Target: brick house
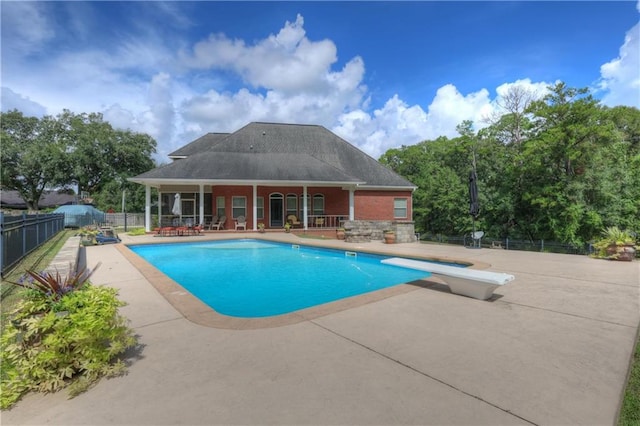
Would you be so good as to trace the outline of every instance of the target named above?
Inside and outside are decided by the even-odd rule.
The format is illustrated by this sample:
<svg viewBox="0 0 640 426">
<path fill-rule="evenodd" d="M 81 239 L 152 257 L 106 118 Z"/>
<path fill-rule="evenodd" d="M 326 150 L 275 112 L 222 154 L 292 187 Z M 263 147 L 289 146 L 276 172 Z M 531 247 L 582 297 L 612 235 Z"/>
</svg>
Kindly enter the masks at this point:
<svg viewBox="0 0 640 426">
<path fill-rule="evenodd" d="M 412 224 L 412 195 L 416 186 L 322 126 L 254 122 L 232 133 L 208 133 L 170 154 L 172 162 L 129 179 L 146 187 L 146 228 L 151 229 L 151 187 L 158 189 L 158 222 L 164 225 L 176 219 L 171 212 L 175 194 L 180 192 L 182 212 L 180 220 L 207 224 L 214 216 L 227 218 L 225 229 L 234 229 L 234 220 L 241 215 L 246 218 L 248 230 L 256 230 L 260 222 L 268 229 L 282 228 L 290 215 L 297 216 L 300 229 L 329 229 L 339 227 L 346 221 L 377 221 Z"/>
</svg>

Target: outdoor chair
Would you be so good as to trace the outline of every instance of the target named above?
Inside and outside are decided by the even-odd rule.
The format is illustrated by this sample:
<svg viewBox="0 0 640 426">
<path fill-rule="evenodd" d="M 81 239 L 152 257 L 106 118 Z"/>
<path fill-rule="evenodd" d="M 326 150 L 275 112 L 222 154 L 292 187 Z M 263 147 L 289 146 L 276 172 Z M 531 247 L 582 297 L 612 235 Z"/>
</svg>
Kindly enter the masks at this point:
<svg viewBox="0 0 640 426">
<path fill-rule="evenodd" d="M 216 224 L 212 224 L 211 229 L 215 229 L 218 230 L 224 229 L 224 225 L 226 221 L 226 216 L 222 216 L 218 222 Z"/>
<path fill-rule="evenodd" d="M 235 227 L 236 232 L 239 228 L 241 228 L 244 230 L 246 230 L 246 220 L 245 216 L 238 216 L 236 220 Z"/>
<path fill-rule="evenodd" d="M 292 227 L 297 227 L 301 226 L 301 223 L 295 215 L 288 215 L 287 220 L 288 224 L 289 222 Z"/>
<path fill-rule="evenodd" d="M 215 217 L 214 215 L 211 221 L 212 222 L 207 223 L 206 226 L 207 229 L 210 230 L 215 226 L 216 226 L 219 220 L 218 216 L 216 215 Z"/>
<path fill-rule="evenodd" d="M 484 235 L 484 231 L 474 231 L 476 232 L 472 232 L 471 235 L 473 242 L 473 247 L 481 248 L 481 240 Z"/>
</svg>

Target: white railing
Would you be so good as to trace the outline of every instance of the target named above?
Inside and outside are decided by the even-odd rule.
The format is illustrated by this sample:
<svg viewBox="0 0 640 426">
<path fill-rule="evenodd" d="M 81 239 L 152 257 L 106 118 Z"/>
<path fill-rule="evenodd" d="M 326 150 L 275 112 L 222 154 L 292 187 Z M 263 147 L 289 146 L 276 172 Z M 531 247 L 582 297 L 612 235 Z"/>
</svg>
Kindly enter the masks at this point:
<svg viewBox="0 0 640 426">
<path fill-rule="evenodd" d="M 341 227 L 345 221 L 349 219 L 349 215 L 308 215 L 308 229 L 333 229 Z"/>
</svg>

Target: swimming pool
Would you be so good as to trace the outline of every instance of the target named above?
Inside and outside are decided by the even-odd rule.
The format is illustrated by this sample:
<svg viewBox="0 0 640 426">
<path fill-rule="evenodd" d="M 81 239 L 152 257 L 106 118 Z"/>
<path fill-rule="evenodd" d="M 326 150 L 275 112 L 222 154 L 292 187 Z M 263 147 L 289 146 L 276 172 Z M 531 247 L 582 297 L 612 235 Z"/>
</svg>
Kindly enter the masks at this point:
<svg viewBox="0 0 640 426">
<path fill-rule="evenodd" d="M 327 249 L 257 240 L 233 240 L 189 243 L 134 245 L 128 247 L 179 284 L 218 313 L 230 316 L 252 318 L 280 315 L 348 297 L 362 294 L 427 277 L 430 273 L 381 264 L 381 260 L 388 257 L 340 250 Z"/>
</svg>

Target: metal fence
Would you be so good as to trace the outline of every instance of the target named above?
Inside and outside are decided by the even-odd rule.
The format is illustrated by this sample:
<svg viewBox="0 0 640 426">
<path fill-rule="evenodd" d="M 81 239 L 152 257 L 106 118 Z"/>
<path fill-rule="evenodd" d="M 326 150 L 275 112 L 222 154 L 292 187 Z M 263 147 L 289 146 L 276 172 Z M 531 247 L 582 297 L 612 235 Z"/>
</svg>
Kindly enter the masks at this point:
<svg viewBox="0 0 640 426">
<path fill-rule="evenodd" d="M 503 239 L 495 238 L 484 236 L 479 242 L 480 247 L 487 248 L 511 250 L 532 251 L 556 253 L 586 255 L 592 254 L 594 250 L 591 244 L 587 244 L 580 246 L 550 241 L 540 240 L 528 241 L 530 240 L 519 240 L 507 238 Z M 433 242 L 462 245 L 466 247 L 474 247 L 474 241 L 470 236 L 448 236 L 440 234 L 423 234 L 419 236 L 419 240 Z M 478 243 L 476 240 L 475 247 L 478 248 Z"/>
<path fill-rule="evenodd" d="M 129 227 L 145 227 L 145 213 L 105 213 L 105 220 L 108 225 L 122 227 L 126 226 Z"/>
<path fill-rule="evenodd" d="M 24 257 L 54 236 L 60 231 L 64 229 L 64 214 L 42 214 L 28 215 L 25 213 L 19 216 L 8 216 L 0 211 L 0 274 L 2 275 Z"/>
</svg>

